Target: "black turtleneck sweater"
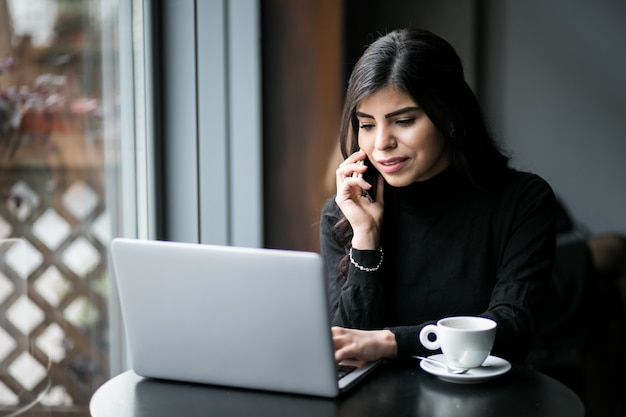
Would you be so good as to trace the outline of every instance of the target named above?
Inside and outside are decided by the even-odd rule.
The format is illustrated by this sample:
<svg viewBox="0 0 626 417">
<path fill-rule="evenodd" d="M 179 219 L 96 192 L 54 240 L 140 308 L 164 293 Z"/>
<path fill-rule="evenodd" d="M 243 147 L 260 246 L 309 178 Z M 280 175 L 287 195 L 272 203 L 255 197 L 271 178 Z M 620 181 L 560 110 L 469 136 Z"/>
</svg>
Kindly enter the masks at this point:
<svg viewBox="0 0 626 417">
<path fill-rule="evenodd" d="M 395 334 L 399 358 L 420 354 L 432 353 L 421 346 L 417 336 L 422 327 L 444 317 L 456 315 L 478 315 L 494 319 L 498 324 L 493 354 L 517 362 L 522 361 L 530 348 L 544 302 L 544 295 L 551 273 L 555 249 L 555 198 L 550 186 L 537 175 L 511 170 L 501 178 L 500 185 L 489 191 L 480 191 L 465 181 L 451 168 L 432 179 L 400 188 L 385 185 L 385 212 L 381 232 L 381 245 L 384 251 L 384 260 L 380 269 L 374 272 L 361 271 L 350 264 L 347 277 L 342 277 L 337 267 L 346 252 L 333 238 L 331 230 L 342 215 L 333 198 L 328 200 L 321 214 L 321 253 L 324 258 L 329 289 L 330 310 L 332 325 L 360 329 L 389 329 Z M 359 264 L 373 268 L 379 261 L 379 251 L 363 251 L 354 249 L 353 256 Z"/>
</svg>

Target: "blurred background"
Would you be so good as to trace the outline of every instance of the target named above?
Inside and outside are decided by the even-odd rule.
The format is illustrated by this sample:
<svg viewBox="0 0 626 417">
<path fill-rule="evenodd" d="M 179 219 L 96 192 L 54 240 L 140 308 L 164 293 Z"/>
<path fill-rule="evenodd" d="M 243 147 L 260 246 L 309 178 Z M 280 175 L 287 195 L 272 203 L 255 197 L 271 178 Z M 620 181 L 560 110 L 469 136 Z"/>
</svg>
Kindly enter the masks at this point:
<svg viewBox="0 0 626 417">
<path fill-rule="evenodd" d="M 339 162 L 337 131 L 348 75 L 364 48 L 379 35 L 400 27 L 424 27 L 446 38 L 462 56 L 468 81 L 479 98 L 495 136 L 511 151 L 515 167 L 538 173 L 547 180 L 581 226 L 590 233 L 625 232 L 626 179 L 626 139 L 622 122 L 626 114 L 626 2 L 619 0 L 161 0 L 0 0 L 0 415 L 28 411 L 29 415 L 88 415 L 88 398 L 107 378 L 128 368 L 124 336 L 108 254 L 109 239 L 119 236 L 317 251 L 319 211 L 334 191 L 334 172 Z"/>
</svg>

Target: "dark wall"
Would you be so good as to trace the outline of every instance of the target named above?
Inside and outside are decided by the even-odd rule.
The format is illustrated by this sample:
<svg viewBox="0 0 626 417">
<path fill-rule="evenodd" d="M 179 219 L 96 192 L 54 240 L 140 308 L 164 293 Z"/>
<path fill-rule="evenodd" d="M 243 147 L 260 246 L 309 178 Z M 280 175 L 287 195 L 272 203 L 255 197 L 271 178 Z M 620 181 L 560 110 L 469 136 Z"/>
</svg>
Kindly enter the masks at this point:
<svg viewBox="0 0 626 417">
<path fill-rule="evenodd" d="M 266 247 L 305 250 L 317 250 L 319 246 L 318 224 L 321 208 L 329 195 L 326 181 L 330 157 L 337 144 L 338 123 L 343 92 L 341 76 L 341 4 L 335 0 L 266 0 L 261 3 L 262 33 L 263 130 L 264 164 L 264 222 Z"/>
</svg>

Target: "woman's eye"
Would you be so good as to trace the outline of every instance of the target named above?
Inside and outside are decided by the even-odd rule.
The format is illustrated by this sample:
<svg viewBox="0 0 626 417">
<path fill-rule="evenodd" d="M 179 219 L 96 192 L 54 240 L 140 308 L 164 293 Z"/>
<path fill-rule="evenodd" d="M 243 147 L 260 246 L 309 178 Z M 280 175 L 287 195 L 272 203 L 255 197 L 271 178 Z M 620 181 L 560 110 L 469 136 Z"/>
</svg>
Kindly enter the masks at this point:
<svg viewBox="0 0 626 417">
<path fill-rule="evenodd" d="M 397 124 L 403 126 L 408 126 L 412 125 L 415 121 L 415 118 L 408 118 L 406 119 L 400 119 L 396 121 Z"/>
<path fill-rule="evenodd" d="M 373 124 L 367 124 L 363 123 L 359 125 L 359 128 L 363 130 L 369 130 L 373 128 Z"/>
</svg>

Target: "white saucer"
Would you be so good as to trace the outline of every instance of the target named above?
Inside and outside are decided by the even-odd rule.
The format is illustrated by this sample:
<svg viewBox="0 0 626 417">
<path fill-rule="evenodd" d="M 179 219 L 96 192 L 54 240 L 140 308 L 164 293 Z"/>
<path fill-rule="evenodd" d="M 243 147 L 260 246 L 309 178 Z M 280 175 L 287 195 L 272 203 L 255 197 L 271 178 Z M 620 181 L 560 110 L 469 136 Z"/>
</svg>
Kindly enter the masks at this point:
<svg viewBox="0 0 626 417">
<path fill-rule="evenodd" d="M 480 368 L 474 368 L 469 370 L 463 374 L 452 374 L 448 372 L 442 367 L 428 362 L 424 360 L 420 361 L 420 367 L 425 371 L 437 377 L 442 380 L 450 382 L 467 384 L 484 382 L 508 372 L 511 368 L 511 364 L 507 360 L 494 356 L 489 355 Z M 430 358 L 445 362 L 443 354 L 430 355 Z"/>
</svg>

